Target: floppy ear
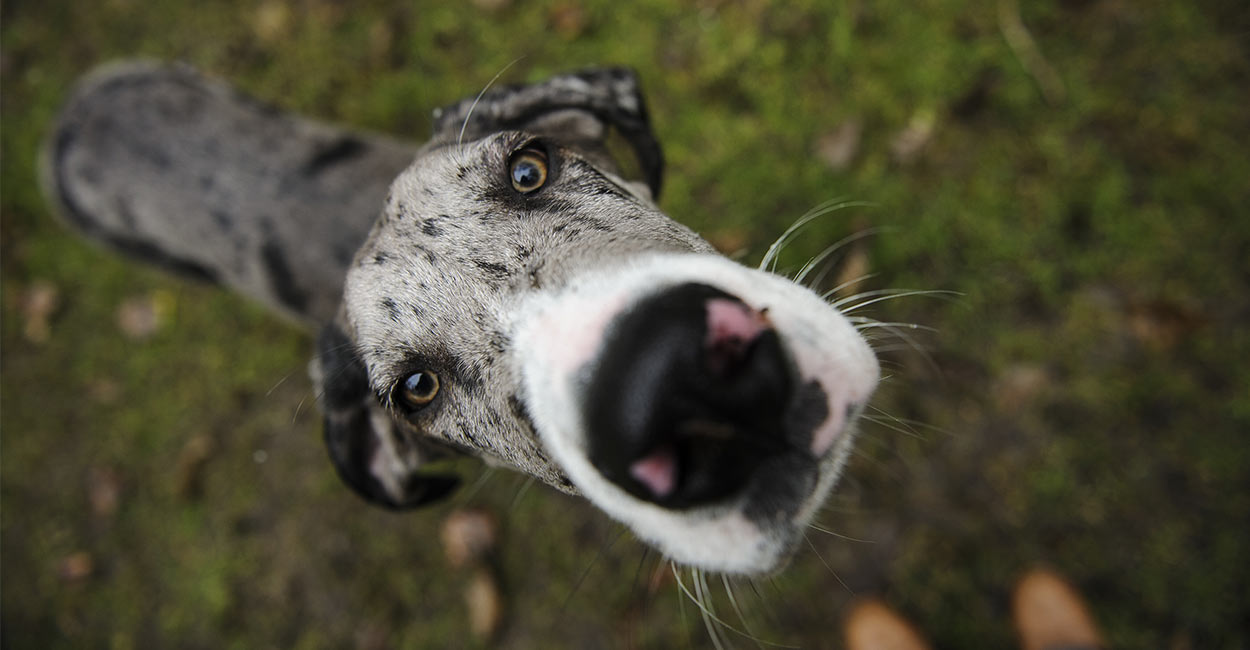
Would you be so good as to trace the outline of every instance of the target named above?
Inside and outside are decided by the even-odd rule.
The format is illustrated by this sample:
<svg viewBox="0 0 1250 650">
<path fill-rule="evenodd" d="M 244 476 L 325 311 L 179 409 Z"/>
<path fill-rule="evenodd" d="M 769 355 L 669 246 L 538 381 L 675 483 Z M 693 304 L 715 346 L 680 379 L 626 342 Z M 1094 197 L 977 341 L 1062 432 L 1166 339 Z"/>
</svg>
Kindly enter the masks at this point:
<svg viewBox="0 0 1250 650">
<path fill-rule="evenodd" d="M 635 155 L 643 177 L 654 198 L 658 199 L 663 175 L 663 155 L 652 130 L 636 74 L 627 68 L 596 68 L 553 77 L 541 83 L 522 85 L 505 85 L 486 92 L 479 98 L 471 98 L 435 111 L 433 143 L 442 144 L 473 140 L 501 130 L 530 130 L 540 132 L 551 130 L 553 134 L 604 145 L 612 126 L 627 140 Z M 551 117 L 571 111 L 581 112 L 585 120 L 560 119 L 558 129 Z"/>
<path fill-rule="evenodd" d="M 417 473 L 419 466 L 438 454 L 432 448 L 403 435 L 371 391 L 365 367 L 352 342 L 335 324 L 324 327 L 317 341 L 318 354 L 310 369 L 314 383 L 319 390 L 324 418 L 324 438 L 331 459 L 340 478 L 365 500 L 391 510 L 410 509 L 442 499 L 458 485 L 459 479 L 452 475 L 426 475 Z"/>
</svg>

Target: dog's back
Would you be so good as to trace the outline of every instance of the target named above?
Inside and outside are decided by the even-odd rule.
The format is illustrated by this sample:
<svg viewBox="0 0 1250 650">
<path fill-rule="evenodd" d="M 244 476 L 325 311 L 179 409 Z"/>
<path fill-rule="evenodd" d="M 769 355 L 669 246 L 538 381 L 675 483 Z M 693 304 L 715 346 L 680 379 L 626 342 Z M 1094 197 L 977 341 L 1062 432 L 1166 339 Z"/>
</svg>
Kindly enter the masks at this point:
<svg viewBox="0 0 1250 650">
<path fill-rule="evenodd" d="M 378 136 L 347 131 L 280 112 L 184 66 L 127 62 L 105 68 L 81 82 L 65 107 L 48 142 L 43 168 L 46 193 L 57 203 L 63 220 L 90 238 L 123 253 L 183 275 L 221 283 L 269 305 L 289 317 L 313 326 L 329 321 L 337 309 L 346 269 L 376 218 L 392 180 L 412 161 L 417 148 Z"/>
</svg>

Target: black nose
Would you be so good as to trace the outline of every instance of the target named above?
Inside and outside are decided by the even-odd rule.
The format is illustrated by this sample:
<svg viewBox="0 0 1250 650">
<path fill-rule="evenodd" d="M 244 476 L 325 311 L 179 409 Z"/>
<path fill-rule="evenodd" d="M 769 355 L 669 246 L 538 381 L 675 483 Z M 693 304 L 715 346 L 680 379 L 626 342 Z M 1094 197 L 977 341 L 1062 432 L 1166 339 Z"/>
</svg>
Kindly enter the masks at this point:
<svg viewBox="0 0 1250 650">
<path fill-rule="evenodd" d="M 708 285 L 691 283 L 670 288 L 643 300 L 615 320 L 608 330 L 598 364 L 593 368 L 584 403 L 590 460 L 604 476 L 634 496 L 668 508 L 686 508 L 726 499 L 745 488 L 754 470 L 771 457 L 784 451 L 783 417 L 795 383 L 793 366 L 766 316 L 731 295 Z"/>
</svg>

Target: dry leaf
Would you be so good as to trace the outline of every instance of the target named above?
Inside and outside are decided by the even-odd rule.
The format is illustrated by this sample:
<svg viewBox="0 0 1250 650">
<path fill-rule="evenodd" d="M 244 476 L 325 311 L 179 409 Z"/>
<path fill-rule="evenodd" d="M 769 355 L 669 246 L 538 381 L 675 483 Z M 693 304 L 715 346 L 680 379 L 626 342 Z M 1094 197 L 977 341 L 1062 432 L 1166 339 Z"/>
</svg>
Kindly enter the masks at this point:
<svg viewBox="0 0 1250 650">
<path fill-rule="evenodd" d="M 831 169 L 835 171 L 841 171 L 849 167 L 859 150 L 862 137 L 862 122 L 857 119 L 850 119 L 843 123 L 835 130 L 822 136 L 817 140 L 816 149 L 816 155 Z"/>
<path fill-rule="evenodd" d="M 135 296 L 127 299 L 121 303 L 116 312 L 116 321 L 123 334 L 133 340 L 141 340 L 149 338 L 158 331 L 162 323 L 161 313 L 155 296 Z"/>
<path fill-rule="evenodd" d="M 998 377 L 991 390 L 997 408 L 1003 413 L 1015 413 L 1034 402 L 1050 383 L 1049 375 L 1043 367 L 1031 364 L 1017 364 L 1009 368 Z"/>
<path fill-rule="evenodd" d="M 478 568 L 465 592 L 465 599 L 469 614 L 471 631 L 474 637 L 480 640 L 491 639 L 498 631 L 502 617 L 503 606 L 501 594 L 497 582 L 486 568 Z"/>
<path fill-rule="evenodd" d="M 49 282 L 40 280 L 32 283 L 25 293 L 20 307 L 24 318 L 24 335 L 26 339 L 34 343 L 43 343 L 49 340 L 51 333 L 50 320 L 60 306 L 60 292 L 58 288 Z"/>
<path fill-rule="evenodd" d="M 97 516 L 105 518 L 111 517 L 117 510 L 119 504 L 121 489 L 120 479 L 115 470 L 105 467 L 92 467 L 88 474 L 87 490 L 92 512 Z"/>
<path fill-rule="evenodd" d="M 497 525 L 494 516 L 484 510 L 460 510 L 452 513 L 446 518 L 441 529 L 441 538 L 448 561 L 452 566 L 458 568 L 479 561 L 494 548 L 497 538 Z"/>
<path fill-rule="evenodd" d="M 261 4 L 254 12 L 251 25 L 256 38 L 264 43 L 269 44 L 276 42 L 287 33 L 290 22 L 290 11 L 284 2 L 276 0 L 270 0 Z"/>
<path fill-rule="evenodd" d="M 891 153 L 895 161 L 901 164 L 907 164 L 913 162 L 921 151 L 931 139 L 935 129 L 936 117 L 932 111 L 921 110 L 915 113 L 908 125 L 900 133 L 896 135 L 891 144 Z"/>
<path fill-rule="evenodd" d="M 90 577 L 94 571 L 94 561 L 91 555 L 84 551 L 79 551 L 63 558 L 58 567 L 58 575 L 65 582 L 79 582 Z"/>
<path fill-rule="evenodd" d="M 562 4 L 550 10 L 549 15 L 549 22 L 553 30 L 566 40 L 572 40 L 582 35 L 585 31 L 589 24 L 589 17 L 585 9 L 577 4 Z"/>
</svg>

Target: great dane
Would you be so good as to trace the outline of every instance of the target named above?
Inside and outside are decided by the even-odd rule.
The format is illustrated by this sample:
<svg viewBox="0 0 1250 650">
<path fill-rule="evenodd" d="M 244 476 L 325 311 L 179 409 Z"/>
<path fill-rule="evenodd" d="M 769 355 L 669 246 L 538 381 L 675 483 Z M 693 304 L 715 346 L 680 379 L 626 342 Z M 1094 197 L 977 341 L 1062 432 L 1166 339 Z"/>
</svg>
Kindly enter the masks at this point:
<svg viewBox="0 0 1250 650">
<path fill-rule="evenodd" d="M 457 479 L 424 467 L 432 460 L 458 452 L 521 471 L 567 493 L 580 494 L 677 563 L 735 574 L 769 573 L 785 562 L 833 485 L 852 446 L 854 422 L 878 382 L 878 360 L 850 321 L 813 292 L 783 277 L 732 262 L 657 209 L 663 162 L 634 73 L 623 69 L 597 69 L 556 76 L 540 83 L 501 87 L 435 111 L 433 135 L 422 147 L 303 119 L 258 102 L 185 66 L 139 62 L 112 65 L 87 77 L 75 88 L 49 139 L 43 166 L 46 190 L 66 222 L 88 237 L 135 258 L 230 287 L 319 332 L 311 371 L 324 417 L 324 439 L 342 481 L 371 503 L 402 510 L 447 496 Z"/>
</svg>

